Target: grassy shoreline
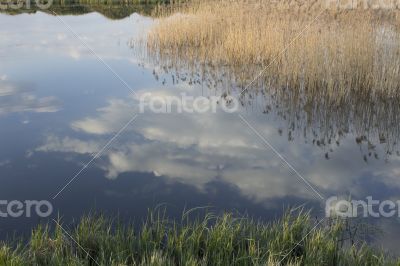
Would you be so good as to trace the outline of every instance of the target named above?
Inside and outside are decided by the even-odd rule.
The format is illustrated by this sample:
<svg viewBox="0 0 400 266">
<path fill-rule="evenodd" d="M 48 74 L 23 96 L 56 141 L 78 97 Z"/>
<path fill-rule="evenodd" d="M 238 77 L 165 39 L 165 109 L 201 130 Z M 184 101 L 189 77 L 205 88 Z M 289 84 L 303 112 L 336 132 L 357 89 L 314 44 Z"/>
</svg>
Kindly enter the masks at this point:
<svg viewBox="0 0 400 266">
<path fill-rule="evenodd" d="M 289 211 L 278 221 L 267 224 L 244 217 L 236 217 L 231 214 L 216 215 L 207 213 L 194 219 L 188 217 L 194 215 L 194 211 L 185 212 L 180 221 L 167 219 L 164 212 L 150 212 L 147 221 L 138 228 L 132 225 L 124 225 L 100 215 L 85 215 L 74 228 L 69 228 L 60 221 L 48 226 L 40 226 L 33 231 L 27 245 L 18 244 L 15 248 L 5 243 L 0 244 L 0 265 L 143 265 L 336 265 L 395 265 L 396 261 L 379 251 L 374 250 L 366 244 L 356 245 L 351 241 L 345 244 L 347 226 L 345 222 L 338 220 L 323 222 L 312 219 L 309 213 L 301 211 Z"/>
</svg>

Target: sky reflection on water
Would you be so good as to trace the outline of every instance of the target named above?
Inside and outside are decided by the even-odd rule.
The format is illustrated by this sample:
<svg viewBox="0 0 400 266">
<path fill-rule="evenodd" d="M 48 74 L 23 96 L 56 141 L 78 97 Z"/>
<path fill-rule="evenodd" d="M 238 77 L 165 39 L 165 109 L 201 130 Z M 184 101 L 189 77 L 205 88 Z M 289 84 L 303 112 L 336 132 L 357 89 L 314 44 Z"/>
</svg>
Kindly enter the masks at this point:
<svg viewBox="0 0 400 266">
<path fill-rule="evenodd" d="M 170 74 L 157 72 L 159 77 L 155 79 L 152 64 L 143 62 L 130 47 L 131 40 L 144 32 L 151 25 L 152 19 L 135 14 L 123 20 L 111 21 L 96 13 L 79 16 L 63 16 L 64 20 L 126 81 L 137 94 L 133 94 L 55 17 L 40 12 L 33 15 L 0 16 L 0 132 L 1 144 L 0 155 L 1 199 L 51 199 L 85 163 L 104 146 L 139 109 L 138 94 L 149 92 L 158 95 L 178 95 L 183 92 L 192 95 L 214 95 L 215 91 L 187 82 L 173 83 Z M 230 114 L 221 112 L 200 114 L 179 113 L 161 114 L 144 112 L 96 160 L 52 202 L 58 213 L 69 219 L 92 209 L 97 209 L 135 219 L 143 217 L 147 209 L 163 202 L 170 206 L 172 215 L 178 215 L 183 207 L 212 205 L 218 210 L 235 210 L 265 219 L 278 215 L 284 206 L 305 204 L 315 209 L 316 214 L 322 215 L 324 206 L 315 195 L 240 119 L 236 113 Z M 388 157 L 385 143 L 373 143 L 375 152 L 369 155 L 369 142 L 357 140 L 359 136 L 349 131 L 340 138 L 340 143 L 333 142 L 322 145 L 298 131 L 293 131 L 288 122 L 274 106 L 268 114 L 255 103 L 266 99 L 256 96 L 251 103 L 241 107 L 240 113 L 324 196 L 341 195 L 362 199 L 369 195 L 379 199 L 398 199 L 400 190 L 400 158 L 395 151 Z M 4 220 L 0 221 L 0 234 L 4 236 L 12 231 L 29 232 L 31 226 L 39 221 L 34 219 Z M 378 221 L 394 232 L 397 221 Z M 382 238 L 391 248 L 394 234 L 387 234 Z"/>
</svg>

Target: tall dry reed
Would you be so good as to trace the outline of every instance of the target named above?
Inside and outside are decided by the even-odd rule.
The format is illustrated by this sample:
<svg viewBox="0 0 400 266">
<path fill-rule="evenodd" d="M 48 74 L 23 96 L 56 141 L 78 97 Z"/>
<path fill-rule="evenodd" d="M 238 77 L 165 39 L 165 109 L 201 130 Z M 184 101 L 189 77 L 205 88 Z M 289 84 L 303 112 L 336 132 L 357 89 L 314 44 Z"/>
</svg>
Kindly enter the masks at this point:
<svg viewBox="0 0 400 266">
<path fill-rule="evenodd" d="M 326 1 L 280 1 L 260 0 L 256 1 L 218 0 L 199 1 L 194 0 L 169 9 L 162 9 L 158 14 L 159 18 L 147 37 L 147 49 L 150 54 L 161 60 L 190 65 L 203 65 L 215 67 L 229 67 L 234 78 L 245 88 L 257 74 L 259 70 L 266 70 L 252 87 L 259 87 L 260 83 L 271 88 L 287 88 L 304 90 L 310 92 L 324 90 L 332 99 L 346 97 L 350 91 L 378 95 L 393 96 L 399 94 L 400 74 L 400 40 L 396 25 L 398 25 L 397 11 L 367 10 L 362 9 L 352 10 L 341 10 L 326 7 Z"/>
</svg>

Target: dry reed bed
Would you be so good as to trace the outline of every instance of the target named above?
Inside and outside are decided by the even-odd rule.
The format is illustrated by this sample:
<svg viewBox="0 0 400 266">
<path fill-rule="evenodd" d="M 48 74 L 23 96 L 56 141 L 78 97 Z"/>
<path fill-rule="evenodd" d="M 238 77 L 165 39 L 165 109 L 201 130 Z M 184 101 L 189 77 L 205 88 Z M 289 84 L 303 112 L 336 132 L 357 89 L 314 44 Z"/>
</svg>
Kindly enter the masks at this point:
<svg viewBox="0 0 400 266">
<path fill-rule="evenodd" d="M 253 79 L 260 69 L 268 68 L 264 74 L 253 87 L 283 88 L 300 89 L 308 93 L 323 90 L 333 99 L 345 98 L 351 90 L 358 92 L 391 97 L 399 94 L 400 75 L 400 39 L 396 29 L 399 21 L 397 11 L 367 10 L 342 10 L 326 9 L 325 2 L 316 0 L 298 4 L 294 1 L 285 1 L 275 4 L 269 0 L 247 1 L 226 0 L 202 1 L 193 0 L 186 4 L 168 10 L 164 9 L 158 12 L 160 17 L 148 35 L 146 44 L 148 53 L 159 60 L 175 64 L 194 65 L 205 65 L 215 67 L 228 66 L 235 80 L 244 87 Z"/>
<path fill-rule="evenodd" d="M 324 2 L 318 0 L 305 3 L 290 1 L 271 1 L 267 0 L 249 1 L 208 0 L 204 1 L 193 0 L 188 3 L 158 10 L 158 19 L 146 38 L 146 58 L 153 64 L 172 74 L 175 80 L 182 78 L 190 84 L 197 83 L 210 89 L 230 94 L 235 90 L 240 93 L 262 69 L 267 69 L 240 97 L 243 106 L 254 105 L 256 100 L 262 98 L 261 105 L 265 112 L 275 112 L 288 122 L 288 140 L 296 133 L 306 134 L 318 143 L 334 143 L 351 132 L 368 145 L 368 154 L 374 153 L 374 144 L 385 143 L 385 152 L 389 155 L 399 153 L 396 147 L 400 134 L 399 118 L 400 50 L 399 40 L 400 13 L 396 10 L 349 10 L 327 9 Z"/>
</svg>

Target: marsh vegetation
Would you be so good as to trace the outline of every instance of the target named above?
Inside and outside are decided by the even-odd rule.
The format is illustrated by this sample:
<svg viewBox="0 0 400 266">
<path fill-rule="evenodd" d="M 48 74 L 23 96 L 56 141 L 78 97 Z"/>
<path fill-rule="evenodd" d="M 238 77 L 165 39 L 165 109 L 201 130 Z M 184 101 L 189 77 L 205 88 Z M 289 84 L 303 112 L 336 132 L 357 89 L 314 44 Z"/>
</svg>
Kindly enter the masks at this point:
<svg viewBox="0 0 400 266">
<path fill-rule="evenodd" d="M 201 215 L 194 210 L 183 213 L 181 220 L 169 220 L 162 211 L 151 212 L 146 220 L 140 227 L 132 225 L 124 225 L 100 215 L 91 215 L 83 217 L 75 226 L 67 226 L 59 220 L 50 226 L 45 227 L 41 226 L 34 230 L 27 245 L 18 244 L 15 248 L 4 243 L 0 247 L 0 265 L 6 265 L 202 265 L 370 265 L 395 265 L 395 261 L 382 252 L 371 249 L 362 241 L 356 243 L 354 232 L 358 229 L 343 220 L 334 220 L 323 222 L 313 219 L 308 212 L 290 210 L 281 219 L 268 224 L 256 221 L 249 218 L 228 213 L 217 215 L 210 212 Z"/>
<path fill-rule="evenodd" d="M 123 18 L 134 12 L 153 13 L 157 18 L 154 26 L 141 44 L 146 58 L 157 67 L 157 71 L 171 73 L 175 82 L 185 82 L 207 87 L 221 95 L 236 94 L 244 107 L 257 105 L 262 113 L 274 113 L 287 122 L 286 135 L 290 142 L 297 133 L 309 137 L 314 144 L 327 150 L 326 159 L 334 146 L 340 146 L 342 137 L 351 133 L 357 136 L 355 142 L 366 146 L 365 161 L 381 158 L 375 151 L 375 143 L 385 144 L 385 155 L 399 155 L 396 147 L 400 134 L 399 108 L 400 54 L 397 11 L 384 10 L 347 10 L 327 9 L 322 1 L 309 1 L 302 4 L 296 1 L 195 0 L 170 6 L 153 5 L 132 7 L 127 0 L 126 4 L 96 1 L 79 1 L 76 6 L 61 2 L 45 12 L 61 14 L 81 14 L 96 11 L 110 18 Z M 0 245 L 0 265 L 111 265 L 352 265 L 396 265 L 397 261 L 383 252 L 369 247 L 364 237 L 355 238 L 355 231 L 360 232 L 358 224 L 354 225 L 345 220 L 319 221 L 306 212 L 291 211 L 275 222 L 268 223 L 229 213 L 218 215 L 211 213 L 194 217 L 194 212 L 186 212 L 180 220 L 170 220 L 163 212 L 151 213 L 145 222 L 127 225 L 100 215 L 87 215 L 74 224 L 65 223 L 61 219 L 47 226 L 40 226 L 33 231 L 28 240 L 20 243 L 4 242 Z M 368 229 L 366 239 L 374 233 Z"/>
<path fill-rule="evenodd" d="M 327 156 L 340 142 L 341 138 L 349 133 L 356 135 L 356 142 L 366 146 L 364 160 L 398 155 L 399 122 L 398 113 L 400 94 L 400 52 L 398 27 L 400 20 L 398 10 L 378 10 L 370 8 L 340 9 L 333 4 L 327 7 L 327 1 L 194 1 L 157 9 L 158 20 L 142 42 L 148 60 L 162 71 L 173 73 L 175 81 L 182 77 L 190 83 L 198 83 L 223 95 L 229 94 L 239 98 L 243 106 L 257 104 L 264 113 L 276 113 L 287 121 L 287 137 L 289 141 L 298 133 L 317 145 L 326 147 Z M 385 154 L 379 156 L 374 149 L 377 144 L 385 144 Z"/>
<path fill-rule="evenodd" d="M 356 10 L 344 11 L 327 9 L 324 5 L 325 1 L 307 1 L 302 5 L 295 1 L 265 1 L 192 1 L 175 9 L 159 12 L 162 16 L 148 35 L 147 46 L 150 52 L 176 60 L 183 60 L 194 63 L 218 66 L 230 66 L 236 68 L 235 76 L 240 76 L 245 87 L 254 77 L 255 72 L 249 71 L 249 66 L 258 66 L 262 69 L 267 68 L 262 78 L 253 87 L 259 87 L 260 83 L 269 87 L 285 87 L 298 90 L 305 90 L 309 93 L 324 90 L 339 100 L 351 91 L 389 96 L 398 95 L 400 52 L 398 32 L 394 26 L 398 23 L 396 11 L 374 11 Z M 173 15 L 166 15 L 171 11 Z"/>
</svg>

